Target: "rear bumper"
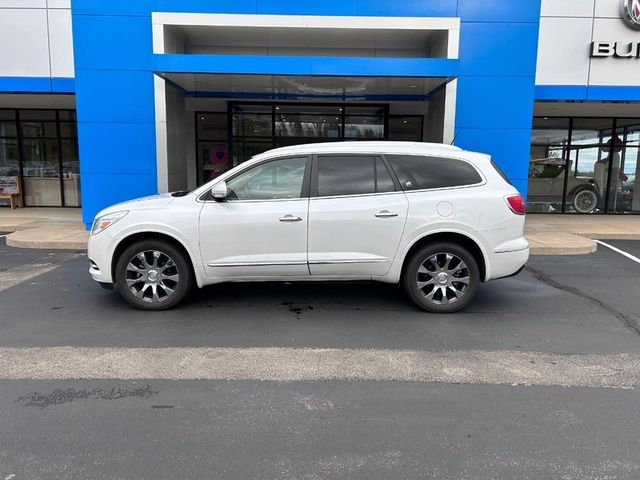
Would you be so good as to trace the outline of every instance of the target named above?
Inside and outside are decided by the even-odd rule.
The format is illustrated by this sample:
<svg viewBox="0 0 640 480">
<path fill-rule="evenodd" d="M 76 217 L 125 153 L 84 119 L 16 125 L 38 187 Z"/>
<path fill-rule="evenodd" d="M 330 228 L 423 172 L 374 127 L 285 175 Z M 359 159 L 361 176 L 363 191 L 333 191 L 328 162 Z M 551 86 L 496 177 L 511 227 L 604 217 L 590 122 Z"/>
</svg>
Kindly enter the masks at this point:
<svg viewBox="0 0 640 480">
<path fill-rule="evenodd" d="M 512 276 L 520 272 L 529 259 L 529 246 L 525 239 L 521 244 L 526 246 L 517 250 L 513 250 L 496 252 L 492 253 L 492 263 L 490 271 L 490 277 L 486 280 L 492 280 Z"/>
</svg>

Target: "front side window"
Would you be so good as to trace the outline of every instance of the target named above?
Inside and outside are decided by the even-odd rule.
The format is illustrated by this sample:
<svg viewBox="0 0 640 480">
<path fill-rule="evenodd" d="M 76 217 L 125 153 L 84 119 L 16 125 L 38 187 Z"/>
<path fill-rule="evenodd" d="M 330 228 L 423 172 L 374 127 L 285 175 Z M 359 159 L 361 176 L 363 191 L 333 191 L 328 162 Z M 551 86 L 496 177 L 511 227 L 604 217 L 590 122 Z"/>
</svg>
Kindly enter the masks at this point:
<svg viewBox="0 0 640 480">
<path fill-rule="evenodd" d="M 429 189 L 472 185 L 481 183 L 482 179 L 476 169 L 468 163 L 457 159 L 410 155 L 387 155 L 386 157 L 394 170 L 404 190 Z"/>
<path fill-rule="evenodd" d="M 328 155 L 317 157 L 317 192 L 319 197 L 330 196 L 353 195 L 395 191 L 395 187 L 391 175 L 380 158 L 367 155 Z"/>
<path fill-rule="evenodd" d="M 256 166 L 227 181 L 228 198 L 232 200 L 261 200 L 284 199 L 296 199 L 301 197 L 304 179 L 307 157 L 294 157 L 267 162 Z"/>
</svg>

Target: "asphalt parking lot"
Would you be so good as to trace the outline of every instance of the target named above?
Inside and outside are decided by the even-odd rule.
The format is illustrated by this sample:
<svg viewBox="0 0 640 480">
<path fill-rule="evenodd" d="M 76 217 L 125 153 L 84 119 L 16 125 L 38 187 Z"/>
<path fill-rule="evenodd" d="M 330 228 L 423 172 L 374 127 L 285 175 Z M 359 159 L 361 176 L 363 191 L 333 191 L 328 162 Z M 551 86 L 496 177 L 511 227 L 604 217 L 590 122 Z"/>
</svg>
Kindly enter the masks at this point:
<svg viewBox="0 0 640 480">
<path fill-rule="evenodd" d="M 637 426 L 640 419 L 640 399 L 637 388 L 598 388 L 535 382 L 513 385 L 470 380 L 458 382 L 338 380 L 270 381 L 260 377 L 205 380 L 171 380 L 160 373 L 157 378 L 132 380 L 124 377 L 81 380 L 38 377 L 0 380 L 0 432 L 0 478 L 292 478 L 640 478 Z M 69 347 L 72 355 L 75 349 L 149 347 L 177 352 L 200 348 L 249 350 L 282 349 L 381 352 L 425 352 L 454 351 L 464 361 L 465 352 L 502 352 L 505 357 L 534 352 L 558 357 L 640 353 L 640 264 L 601 245 L 595 254 L 575 257 L 534 257 L 519 277 L 486 283 L 468 309 L 453 315 L 433 315 L 416 310 L 398 287 L 374 283 L 232 284 L 209 287 L 193 293 L 186 303 L 173 311 L 152 313 L 132 310 L 113 292 L 102 290 L 89 279 L 87 261 L 81 252 L 24 250 L 0 246 L 0 356 L 13 347 Z M 632 255 L 640 257 L 639 241 L 606 241 Z M 348 371 L 351 365 L 343 362 L 335 368 Z"/>
</svg>

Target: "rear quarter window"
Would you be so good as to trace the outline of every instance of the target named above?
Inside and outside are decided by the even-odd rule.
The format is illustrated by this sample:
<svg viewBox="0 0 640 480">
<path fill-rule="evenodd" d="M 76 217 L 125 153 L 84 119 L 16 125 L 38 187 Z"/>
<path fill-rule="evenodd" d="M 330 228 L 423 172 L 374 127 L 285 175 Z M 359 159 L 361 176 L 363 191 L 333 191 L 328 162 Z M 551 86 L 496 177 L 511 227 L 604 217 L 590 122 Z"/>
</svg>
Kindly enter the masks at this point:
<svg viewBox="0 0 640 480">
<path fill-rule="evenodd" d="M 468 163 L 461 160 L 428 156 L 410 155 L 385 155 L 394 170 L 403 189 L 408 190 L 441 188 L 474 185 L 482 182 L 482 178 L 474 167 Z"/>
</svg>

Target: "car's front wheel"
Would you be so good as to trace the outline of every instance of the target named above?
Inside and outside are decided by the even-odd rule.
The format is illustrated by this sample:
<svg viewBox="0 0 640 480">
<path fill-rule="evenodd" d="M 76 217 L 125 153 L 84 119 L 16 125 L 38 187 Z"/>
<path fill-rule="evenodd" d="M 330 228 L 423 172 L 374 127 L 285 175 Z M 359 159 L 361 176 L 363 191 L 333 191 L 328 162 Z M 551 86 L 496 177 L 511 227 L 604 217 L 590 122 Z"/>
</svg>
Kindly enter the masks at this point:
<svg viewBox="0 0 640 480">
<path fill-rule="evenodd" d="M 171 308 L 183 300 L 191 288 L 192 282 L 192 271 L 188 260 L 182 252 L 169 243 L 159 240 L 152 239 L 137 242 L 126 248 L 118 258 L 115 270 L 115 282 L 118 289 L 127 302 L 138 309 L 147 310 L 163 310 Z"/>
<path fill-rule="evenodd" d="M 404 288 L 406 292 L 416 305 L 427 311 L 437 313 L 452 313 L 464 308 L 474 297 L 480 281 L 480 274 L 478 265 L 472 254 L 457 244 L 445 242 L 430 244 L 415 252 L 406 265 L 403 277 Z"/>
</svg>

